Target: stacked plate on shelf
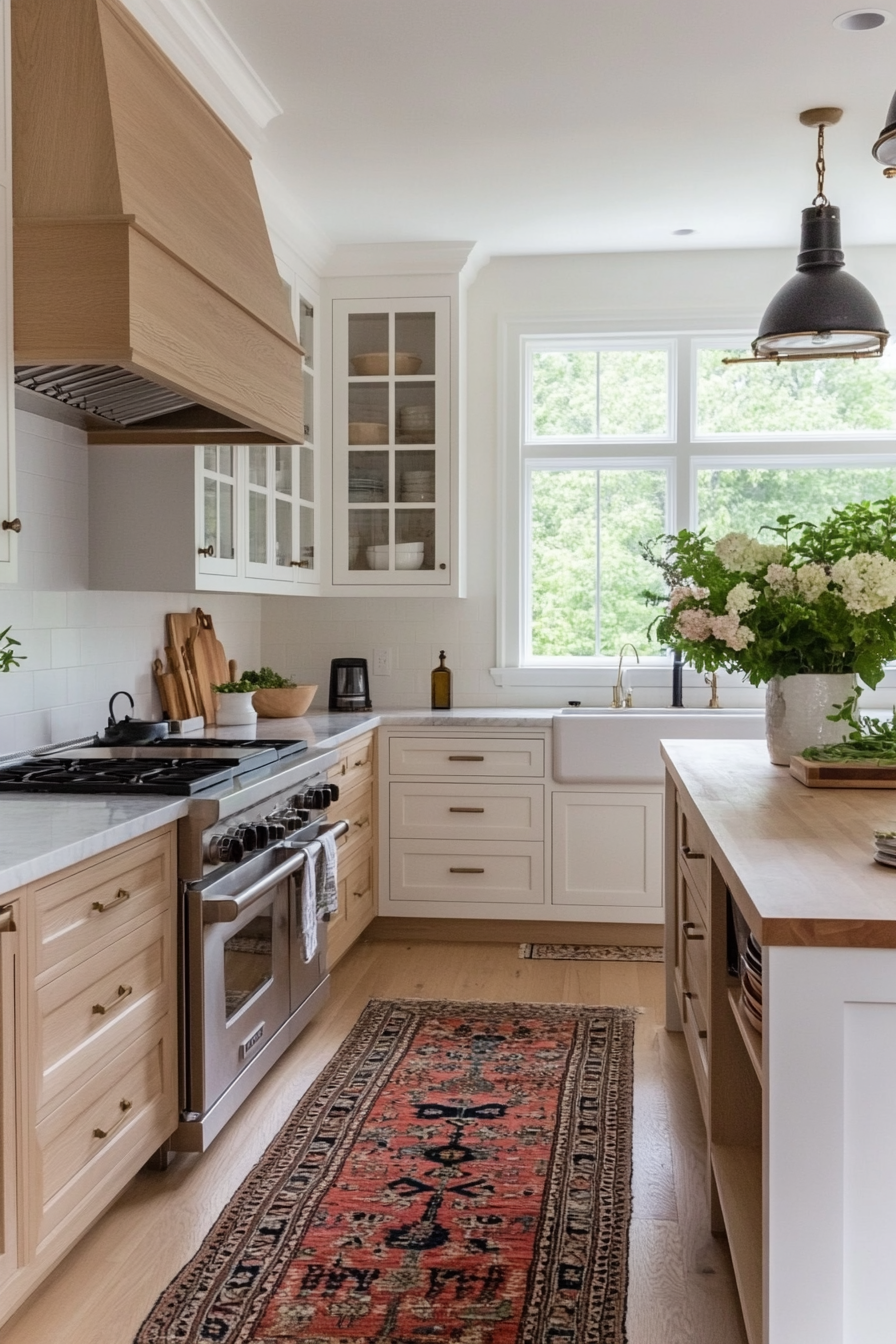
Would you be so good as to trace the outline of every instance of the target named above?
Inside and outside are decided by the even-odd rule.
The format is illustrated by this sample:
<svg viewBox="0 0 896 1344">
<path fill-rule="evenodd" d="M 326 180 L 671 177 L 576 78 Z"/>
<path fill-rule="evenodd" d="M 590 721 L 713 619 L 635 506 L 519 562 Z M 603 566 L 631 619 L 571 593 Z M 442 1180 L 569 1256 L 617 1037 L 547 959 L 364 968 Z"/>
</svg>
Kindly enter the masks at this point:
<svg viewBox="0 0 896 1344">
<path fill-rule="evenodd" d="M 741 959 L 741 990 L 742 1004 L 747 1018 L 756 1029 L 761 1032 L 763 1015 L 762 1006 L 763 999 L 762 990 L 762 948 L 751 932 L 748 937 L 744 953 Z"/>
<path fill-rule="evenodd" d="M 349 498 L 351 503 L 382 502 L 386 495 L 385 485 L 381 477 L 351 474 L 349 481 Z"/>
<path fill-rule="evenodd" d="M 408 470 L 401 473 L 401 502 L 433 502 L 435 490 L 435 471 L 418 470 L 412 471 Z"/>
<path fill-rule="evenodd" d="M 876 830 L 874 834 L 875 844 L 875 862 L 882 865 L 896 868 L 896 831 L 888 831 Z"/>
<path fill-rule="evenodd" d="M 412 405 L 399 408 L 398 415 L 398 441 L 404 443 L 433 443 L 435 436 L 435 415 L 433 407 L 426 405 Z"/>
</svg>

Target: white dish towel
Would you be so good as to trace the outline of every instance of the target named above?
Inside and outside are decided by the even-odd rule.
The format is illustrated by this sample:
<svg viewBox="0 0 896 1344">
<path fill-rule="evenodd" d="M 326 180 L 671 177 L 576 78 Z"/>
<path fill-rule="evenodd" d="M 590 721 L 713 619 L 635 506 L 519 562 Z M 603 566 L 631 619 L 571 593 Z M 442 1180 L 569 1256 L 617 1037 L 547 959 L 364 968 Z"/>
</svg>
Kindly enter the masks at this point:
<svg viewBox="0 0 896 1344">
<path fill-rule="evenodd" d="M 302 946 L 303 961 L 307 964 L 316 955 L 318 946 L 318 919 L 325 915 L 335 913 L 338 908 L 337 855 L 335 836 L 329 831 L 319 836 L 320 850 L 308 855 L 302 870 L 301 900 Z M 319 882 L 317 871 L 319 858 L 322 870 Z"/>
</svg>

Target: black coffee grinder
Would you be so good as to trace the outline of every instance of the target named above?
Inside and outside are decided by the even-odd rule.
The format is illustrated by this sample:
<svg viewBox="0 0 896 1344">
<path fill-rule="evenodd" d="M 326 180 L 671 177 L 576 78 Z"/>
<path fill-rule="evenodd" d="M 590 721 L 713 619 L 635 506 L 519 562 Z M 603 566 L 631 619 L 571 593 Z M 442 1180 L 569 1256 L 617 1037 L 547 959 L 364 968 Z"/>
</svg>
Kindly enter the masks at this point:
<svg viewBox="0 0 896 1344">
<path fill-rule="evenodd" d="M 358 658 L 340 658 L 331 660 L 329 695 L 329 711 L 360 711 L 372 708 L 369 694 L 369 678 L 367 660 Z"/>
</svg>

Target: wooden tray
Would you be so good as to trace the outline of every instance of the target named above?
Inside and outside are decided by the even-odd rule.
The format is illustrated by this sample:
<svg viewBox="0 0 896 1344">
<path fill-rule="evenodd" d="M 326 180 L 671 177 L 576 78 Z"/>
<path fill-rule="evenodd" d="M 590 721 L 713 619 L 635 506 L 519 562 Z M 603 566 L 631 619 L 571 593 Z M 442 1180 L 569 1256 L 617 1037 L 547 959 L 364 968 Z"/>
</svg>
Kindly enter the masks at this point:
<svg viewBox="0 0 896 1344">
<path fill-rule="evenodd" d="M 863 764 L 855 762 L 843 763 L 811 761 L 801 756 L 791 756 L 790 772 L 792 776 L 807 787 L 824 788 L 881 789 L 896 789 L 896 764 L 881 765 Z"/>
</svg>

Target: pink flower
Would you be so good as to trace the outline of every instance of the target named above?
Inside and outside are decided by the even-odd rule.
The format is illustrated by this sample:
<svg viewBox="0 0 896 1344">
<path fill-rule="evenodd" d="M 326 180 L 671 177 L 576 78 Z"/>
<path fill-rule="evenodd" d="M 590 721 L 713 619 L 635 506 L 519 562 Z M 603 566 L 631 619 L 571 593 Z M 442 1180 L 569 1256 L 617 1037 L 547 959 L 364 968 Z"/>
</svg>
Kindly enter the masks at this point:
<svg viewBox="0 0 896 1344">
<path fill-rule="evenodd" d="M 682 602 L 689 599 L 700 601 L 709 596 L 709 589 L 688 584 L 673 586 L 669 601 L 669 612 L 673 611 Z"/>
<path fill-rule="evenodd" d="M 756 638 L 754 634 L 747 626 L 740 624 L 739 616 L 736 612 L 714 617 L 710 621 L 712 634 L 717 638 L 723 640 L 728 647 L 734 650 L 742 650 Z"/>
<path fill-rule="evenodd" d="M 708 638 L 712 633 L 712 621 L 710 615 L 704 608 L 689 608 L 681 611 L 677 619 L 677 628 L 683 638 L 694 641 L 702 641 Z"/>
</svg>

